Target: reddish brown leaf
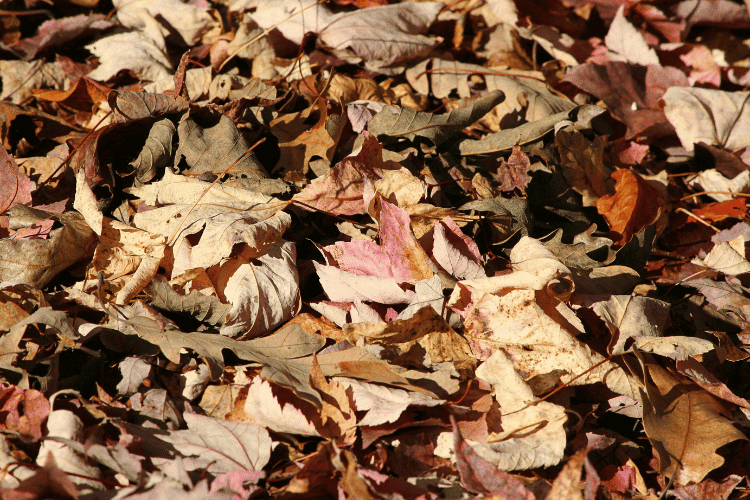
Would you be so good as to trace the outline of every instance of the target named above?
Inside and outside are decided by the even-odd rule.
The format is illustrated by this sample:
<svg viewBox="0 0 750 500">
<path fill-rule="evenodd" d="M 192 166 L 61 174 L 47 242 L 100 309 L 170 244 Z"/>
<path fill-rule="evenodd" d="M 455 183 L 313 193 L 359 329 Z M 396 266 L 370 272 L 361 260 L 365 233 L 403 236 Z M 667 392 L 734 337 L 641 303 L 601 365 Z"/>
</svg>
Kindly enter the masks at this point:
<svg viewBox="0 0 750 500">
<path fill-rule="evenodd" d="M 107 100 L 107 95 L 111 89 L 87 77 L 83 76 L 76 81 L 67 91 L 55 90 L 34 90 L 35 98 L 43 100 L 57 102 L 81 111 L 91 111 L 93 105 Z"/>
<path fill-rule="evenodd" d="M 627 125 L 626 137 L 631 138 L 637 135 L 645 135 L 657 137 L 673 134 L 674 130 L 667 120 L 658 101 L 670 86 L 687 86 L 689 82 L 684 74 L 675 68 L 664 68 L 653 65 L 646 67 L 615 61 L 601 65 L 589 63 L 574 68 L 565 76 L 564 80 L 593 95 L 605 102 L 611 114 Z"/>
<path fill-rule="evenodd" d="M 42 393 L 36 390 L 23 390 L 15 386 L 7 386 L 0 384 L 0 419 L 5 428 L 19 433 L 27 439 L 38 440 L 43 436 L 42 425 L 48 416 L 50 409 L 49 401 Z"/>
<path fill-rule="evenodd" d="M 528 490 L 521 481 L 504 471 L 497 468 L 497 466 L 481 458 L 463 438 L 454 418 L 451 414 L 451 423 L 453 427 L 454 441 L 454 452 L 461 481 L 468 490 L 479 495 L 496 495 L 508 500 L 536 500 L 535 495 Z"/>
<path fill-rule="evenodd" d="M 638 174 L 626 169 L 621 169 L 612 174 L 612 178 L 616 179 L 615 194 L 611 196 L 603 196 L 596 203 L 597 209 L 606 219 L 615 238 L 615 244 L 622 245 L 631 240 L 633 236 L 646 226 L 653 223 L 659 211 L 659 193 L 653 188 Z"/>
</svg>

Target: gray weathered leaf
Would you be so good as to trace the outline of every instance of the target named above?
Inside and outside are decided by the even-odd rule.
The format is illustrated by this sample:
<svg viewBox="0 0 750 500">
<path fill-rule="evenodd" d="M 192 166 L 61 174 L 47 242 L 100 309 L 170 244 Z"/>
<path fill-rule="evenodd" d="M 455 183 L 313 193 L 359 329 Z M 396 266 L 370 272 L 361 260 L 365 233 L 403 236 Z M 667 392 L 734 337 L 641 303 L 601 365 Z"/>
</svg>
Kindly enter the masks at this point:
<svg viewBox="0 0 750 500">
<path fill-rule="evenodd" d="M 471 106 L 444 114 L 436 114 L 417 111 L 407 108 L 401 108 L 394 106 L 387 106 L 368 123 L 368 129 L 373 135 L 402 136 L 412 139 L 416 136 L 425 137 L 437 146 L 449 139 L 466 127 L 477 121 L 505 99 L 503 91 L 493 91 L 475 101 Z"/>
<path fill-rule="evenodd" d="M 527 200 L 520 198 L 504 199 L 506 198 L 488 198 L 469 202 L 460 207 L 459 210 L 469 210 L 488 211 L 500 216 L 509 215 L 513 218 L 513 232 L 521 231 L 523 235 L 527 235 L 531 227 L 531 222 L 529 209 Z"/>
<path fill-rule="evenodd" d="M 122 375 L 122 380 L 118 383 L 116 387 L 119 395 L 129 396 L 137 392 L 143 381 L 151 374 L 151 364 L 143 359 L 135 357 L 128 357 L 118 364 L 119 369 Z"/>
<path fill-rule="evenodd" d="M 486 154 L 498 152 L 510 149 L 517 144 L 519 145 L 529 143 L 542 137 L 551 131 L 557 123 L 568 118 L 570 111 L 564 111 L 533 122 L 523 124 L 517 127 L 490 134 L 479 140 L 463 140 L 459 146 L 459 149 L 462 155 L 481 154 Z"/>
<path fill-rule="evenodd" d="M 245 154 L 250 146 L 231 119 L 225 115 L 196 118 L 194 115 L 178 124 L 179 145 L 175 157 L 176 164 L 183 155 L 189 168 L 188 174 L 199 175 L 205 172 L 221 174 L 236 161 L 238 162 L 227 172 L 236 176 L 257 179 L 269 177 L 263 167 L 252 152 Z"/>
<path fill-rule="evenodd" d="M 192 291 L 186 295 L 182 295 L 176 292 L 166 280 L 157 275 L 145 290 L 150 297 L 152 306 L 167 311 L 190 315 L 197 320 L 211 324 L 222 324 L 226 319 L 226 315 L 231 308 L 231 304 L 223 304 L 218 298 L 206 295 L 196 290 Z"/>
<path fill-rule="evenodd" d="M 152 125 L 143 148 L 135 160 L 130 164 L 136 169 L 136 180 L 141 185 L 146 184 L 157 176 L 160 170 L 164 168 L 171 160 L 173 149 L 173 145 L 172 140 L 176 131 L 176 127 L 169 118 L 165 118 Z"/>
</svg>

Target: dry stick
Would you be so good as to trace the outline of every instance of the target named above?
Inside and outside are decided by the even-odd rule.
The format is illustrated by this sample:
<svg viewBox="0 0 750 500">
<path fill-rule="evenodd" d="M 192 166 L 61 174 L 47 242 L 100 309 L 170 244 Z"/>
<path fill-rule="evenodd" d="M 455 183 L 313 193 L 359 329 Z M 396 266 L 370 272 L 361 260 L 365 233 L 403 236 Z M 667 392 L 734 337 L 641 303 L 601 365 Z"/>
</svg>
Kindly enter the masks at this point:
<svg viewBox="0 0 750 500">
<path fill-rule="evenodd" d="M 709 227 L 715 231 L 720 233 L 720 230 L 714 226 L 704 218 L 696 214 L 695 214 L 684 208 L 680 207 L 675 210 L 675 211 L 684 213 L 694 218 L 699 222 Z"/>
<path fill-rule="evenodd" d="M 707 194 L 717 194 L 737 196 L 750 198 L 750 194 L 746 193 L 741 193 L 725 191 L 702 191 L 682 198 L 678 201 L 683 201 L 699 196 Z"/>
<path fill-rule="evenodd" d="M 556 388 L 544 396 L 533 401 L 525 401 L 526 406 L 522 408 L 506 414 L 502 416 L 511 415 L 522 411 L 541 402 L 546 400 L 561 390 L 569 386 L 573 382 L 612 359 L 614 355 L 609 355 L 608 357 L 597 363 L 581 373 L 577 375 L 559 387 Z"/>
<path fill-rule="evenodd" d="M 188 216 L 207 193 L 222 177 L 244 157 L 265 141 L 265 138 L 262 138 L 249 148 L 233 162 L 219 175 L 214 180 L 201 194 L 198 198 L 188 210 L 186 214 L 181 219 L 180 224 L 176 227 L 174 232 L 167 241 L 167 245 L 172 244 L 175 237 L 185 222 Z"/>
<path fill-rule="evenodd" d="M 44 15 L 50 19 L 54 19 L 54 15 L 49 10 L 43 9 L 39 9 L 23 11 L 16 11 L 10 10 L 0 9 L 0 15 L 21 16 Z"/>
<path fill-rule="evenodd" d="M 544 82 L 543 79 L 530 75 L 510 73 L 511 72 L 493 71 L 479 71 L 471 69 L 461 68 L 444 68 L 439 69 L 432 69 L 426 70 L 418 76 L 425 74 L 447 74 L 464 73 L 472 75 L 501 76 L 532 79 L 537 81 Z"/>
</svg>

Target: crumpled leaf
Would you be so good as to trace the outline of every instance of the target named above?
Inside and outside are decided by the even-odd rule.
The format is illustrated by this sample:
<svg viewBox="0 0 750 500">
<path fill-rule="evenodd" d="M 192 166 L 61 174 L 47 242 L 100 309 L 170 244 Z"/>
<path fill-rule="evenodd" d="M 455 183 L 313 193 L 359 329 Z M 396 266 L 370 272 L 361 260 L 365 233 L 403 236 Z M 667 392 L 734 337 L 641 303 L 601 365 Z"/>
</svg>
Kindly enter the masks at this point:
<svg viewBox="0 0 750 500">
<path fill-rule="evenodd" d="M 4 99 L 18 105 L 37 93 L 52 92 L 60 92 L 69 82 L 70 78 L 63 70 L 59 63 L 44 63 L 40 65 L 39 61 L 29 62 L 18 60 L 10 61 L 2 60 L 0 64 L 0 77 L 2 81 L 2 88 L 10 90 L 4 90 L 2 95 Z"/>
<path fill-rule="evenodd" d="M 633 338 L 638 340 L 644 337 L 660 337 L 665 328 L 669 315 L 669 304 L 653 298 L 636 296 L 614 295 L 605 302 L 598 302 L 593 305 L 594 312 L 603 319 L 612 336 L 607 350 L 613 355 L 619 355 L 625 352 L 625 346 L 628 339 Z"/>
<path fill-rule="evenodd" d="M 377 344 L 401 351 L 390 360 L 398 364 L 401 357 L 405 359 L 402 363 L 409 364 L 410 355 L 423 364 L 427 363 L 422 352 L 427 353 L 431 363 L 451 362 L 460 373 L 469 373 L 476 364 L 471 355 L 469 344 L 466 339 L 455 332 L 431 306 L 424 306 L 408 319 L 397 319 L 387 323 L 381 322 L 359 322 L 344 326 L 344 332 L 351 343 L 358 346 L 362 340 L 366 344 Z M 390 359 L 389 355 L 382 356 Z"/>
<path fill-rule="evenodd" d="M 142 151 L 141 151 L 136 159 L 131 162 L 136 171 L 136 178 L 139 183 L 144 184 L 150 181 L 159 174 L 160 170 L 170 163 L 173 149 L 172 142 L 176 129 L 171 120 L 165 118 L 153 124 L 150 130 Z"/>
<path fill-rule="evenodd" d="M 108 94 L 107 100 L 115 115 L 115 121 L 122 122 L 140 120 L 147 118 L 155 118 L 167 114 L 173 114 L 185 111 L 188 107 L 188 101 L 180 96 L 174 97 L 163 94 L 158 94 L 143 92 L 121 91 L 114 90 Z"/>
<path fill-rule="evenodd" d="M 241 264 L 227 281 L 223 292 L 227 300 L 232 306 L 221 329 L 221 334 L 232 338 L 251 339 L 267 333 L 291 318 L 298 312 L 302 304 L 299 288 L 299 278 L 296 265 L 296 250 L 293 242 L 280 241 L 266 248 L 263 254 L 255 258 L 253 262 Z"/>
<path fill-rule="evenodd" d="M 367 412 L 359 422 L 360 426 L 376 426 L 388 423 L 396 422 L 404 411 L 411 406 L 418 406 L 433 407 L 442 404 L 443 400 L 433 398 L 422 394 L 391 387 L 387 387 L 358 380 L 343 378 L 337 378 L 338 382 L 351 391 L 357 410 Z"/>
<path fill-rule="evenodd" d="M 447 98 L 455 89 L 460 97 L 467 98 L 471 96 L 468 81 L 474 74 L 483 77 L 488 92 L 501 91 L 507 98 L 495 108 L 503 129 L 511 129 L 527 122 L 540 122 L 551 115 L 568 111 L 577 106 L 573 102 L 549 91 L 538 72 L 528 72 L 513 70 L 495 71 L 479 65 L 433 58 L 429 62 L 431 66 L 429 77 L 432 93 L 439 98 Z M 424 69 L 418 71 L 419 77 L 426 78 L 426 64 Z M 418 89 L 418 84 L 413 76 L 409 82 Z M 423 93 L 428 93 L 428 88 L 423 88 Z M 413 74 L 407 72 L 407 77 Z"/>
<path fill-rule="evenodd" d="M 562 407 L 545 401 L 529 404 L 535 399 L 532 391 L 516 370 L 513 363 L 501 350 L 497 350 L 476 370 L 477 377 L 487 381 L 493 387 L 493 395 L 500 407 L 502 413 L 501 422 L 502 431 L 490 434 L 486 443 L 477 444 L 469 442 L 478 455 L 503 470 L 520 470 L 557 464 L 563 457 L 565 445 L 565 432 L 564 427 L 567 417 Z"/>
<path fill-rule="evenodd" d="M 474 240 L 465 235 L 449 216 L 435 223 L 434 229 L 432 255 L 435 260 L 446 272 L 459 279 L 474 279 L 486 276 L 482 264 L 479 250 Z"/>
<path fill-rule="evenodd" d="M 133 357 L 129 357 L 119 363 L 118 367 L 123 377 L 116 387 L 119 395 L 130 396 L 136 392 L 144 381 L 151 373 L 151 364 L 141 358 Z"/>
<path fill-rule="evenodd" d="M 593 112 L 600 114 L 605 111 L 596 106 L 587 105 L 580 107 L 575 107 L 569 110 L 545 116 L 535 120 L 488 135 L 479 140 L 465 139 L 459 145 L 459 150 L 462 155 L 486 154 L 508 150 L 514 146 L 526 144 L 539 139 L 554 129 L 558 124 L 564 120 L 572 118 L 574 114 L 584 115 Z"/>
<path fill-rule="evenodd" d="M 498 232 L 498 243 L 505 241 L 514 233 L 519 232 L 524 235 L 528 234 L 532 226 L 528 204 L 526 199 L 516 197 L 511 199 L 496 197 L 472 201 L 461 206 L 458 210 L 473 210 L 493 212 L 497 216 L 497 220 L 492 220 L 493 226 Z"/>
<path fill-rule="evenodd" d="M 644 68 L 613 60 L 600 65 L 589 63 L 578 66 L 566 74 L 563 80 L 572 84 L 604 101 L 610 113 L 627 126 L 626 138 L 642 135 L 658 137 L 674 133 L 658 101 L 669 87 L 680 86 L 688 86 L 689 82 L 684 74 L 675 68 L 650 65 Z"/>
<path fill-rule="evenodd" d="M 5 492 L 6 496 L 13 498 L 12 494 L 19 499 L 48 497 L 52 494 L 58 495 L 63 498 L 67 498 L 78 499 L 78 490 L 67 474 L 57 466 L 53 455 L 48 455 L 44 462 L 44 466 L 40 468 L 30 477 L 21 481 L 17 488 L 11 491 Z"/>
<path fill-rule="evenodd" d="M 218 190 L 212 195 L 201 197 L 202 192 L 210 183 L 191 183 L 189 187 L 177 181 L 163 184 L 164 192 L 157 194 L 163 207 L 137 214 L 132 221 L 136 227 L 168 237 L 168 244 L 174 248 L 175 263 L 172 275 L 176 277 L 190 269 L 211 267 L 230 257 L 232 252 L 244 247 L 250 258 L 261 256 L 270 245 L 277 243 L 291 222 L 290 216 L 278 210 L 284 206 L 279 203 L 261 203 L 245 200 L 270 199 L 262 196 L 251 196 L 243 197 L 241 192 L 236 195 L 233 189 Z"/>
<path fill-rule="evenodd" d="M 232 305 L 222 303 L 218 298 L 206 295 L 196 290 L 191 290 L 188 294 L 183 295 L 174 290 L 165 279 L 155 276 L 145 291 L 150 296 L 150 302 L 153 306 L 163 310 L 190 315 L 197 320 L 211 324 L 223 324 Z"/>
<path fill-rule="evenodd" d="M 412 283 L 433 277 L 433 272 L 428 257 L 411 232 L 409 215 L 402 209 L 382 199 L 379 217 L 380 227 L 380 246 L 372 241 L 359 239 L 348 242 L 338 242 L 334 245 L 324 247 L 324 251 L 329 252 L 339 268 L 345 271 L 364 276 L 372 276 L 386 279 L 391 277 L 398 283 Z"/>
<path fill-rule="evenodd" d="M 313 210 L 317 209 L 337 215 L 349 215 L 365 213 L 364 192 L 367 181 L 374 183 L 385 175 L 386 170 L 403 169 L 400 165 L 391 161 L 384 161 L 382 145 L 371 134 L 364 132 L 365 140 L 361 150 L 356 156 L 349 156 L 331 168 L 325 176 L 314 179 L 311 183 L 293 197 L 293 201 L 298 202 L 301 207 L 306 210 Z"/>
<path fill-rule="evenodd" d="M 40 452 L 37 457 L 37 466 L 48 462 L 50 455 L 58 465 L 60 469 L 68 474 L 73 483 L 80 487 L 84 486 L 95 489 L 101 489 L 101 484 L 98 480 L 104 472 L 93 464 L 88 462 L 84 454 L 79 452 L 64 442 L 54 440 L 54 438 L 76 441 L 80 443 L 84 441 L 84 423 L 74 412 L 65 409 L 51 411 L 46 422 L 46 435 L 47 439 L 43 441 L 40 447 Z"/>
<path fill-rule="evenodd" d="M 62 271 L 93 254 L 96 242 L 96 236 L 80 214 L 72 212 L 53 217 L 63 224 L 63 227 L 52 230 L 48 239 L 23 239 L 13 240 L 6 238 L 0 240 L 0 253 L 4 256 L 0 264 L 0 281 L 6 284 L 23 283 L 42 289 Z"/>
<path fill-rule="evenodd" d="M 333 266 L 327 266 L 313 262 L 322 286 L 331 301 L 338 302 L 349 302 L 357 300 L 382 304 L 410 303 L 414 296 L 414 292 L 402 289 L 394 278 L 382 278 L 375 276 L 363 276 L 345 271 Z"/>
<path fill-rule="evenodd" d="M 0 384 L 0 410 L 2 417 L 0 424 L 5 430 L 17 432 L 24 438 L 36 441 L 42 438 L 44 433 L 43 424 L 49 416 L 50 406 L 48 399 L 40 392 L 34 389 L 23 390 L 16 386 Z"/>
<path fill-rule="evenodd" d="M 586 457 L 587 451 L 585 448 L 575 453 L 568 461 L 555 479 L 548 494 L 550 498 L 564 498 L 567 500 L 593 500 L 596 498 L 600 483 L 599 477 L 596 471 Z M 586 480 L 582 486 L 581 474 L 584 467 L 586 471 Z"/>
<path fill-rule="evenodd" d="M 536 500 L 536 496 L 525 488 L 524 483 L 480 457 L 463 438 L 453 416 L 451 416 L 454 436 L 454 452 L 456 457 L 457 467 L 463 485 L 471 492 L 482 495 L 501 495 L 509 500 Z"/>
<path fill-rule="evenodd" d="M 645 66 L 652 65 L 659 65 L 660 62 L 655 50 L 648 45 L 639 31 L 633 25 L 629 23 L 624 15 L 624 5 L 620 5 L 607 33 L 604 40 L 607 47 L 628 62 Z"/>
<path fill-rule="evenodd" d="M 750 272 L 750 264 L 745 256 L 745 240 L 743 236 L 738 236 L 730 241 L 717 244 L 712 249 L 704 258 L 697 258 L 693 260 L 693 263 L 713 269 L 732 276 L 745 273 Z"/>
<path fill-rule="evenodd" d="M 525 374 L 525 378 L 535 393 L 543 393 L 559 381 L 576 385 L 603 381 L 614 391 L 632 396 L 632 390 L 625 378 L 624 372 L 575 338 L 584 330 L 580 321 L 561 300 L 566 300 L 573 292 L 574 284 L 569 270 L 564 266 L 538 241 L 525 236 L 512 248 L 511 257 L 515 272 L 490 278 L 458 282 L 447 305 L 464 318 L 465 334 L 476 358 L 484 361 L 501 348 L 510 355 L 517 370 Z"/>
<path fill-rule="evenodd" d="M 461 130 L 476 121 L 505 99 L 504 93 L 500 91 L 494 91 L 473 102 L 471 106 L 444 114 L 436 114 L 417 111 L 407 108 L 400 108 L 393 106 L 386 106 L 368 122 L 368 130 L 375 136 L 384 135 L 393 137 L 402 136 L 414 141 L 415 136 L 428 138 L 434 145 L 438 146 L 451 138 Z"/>
<path fill-rule="evenodd" d="M 181 44 L 190 47 L 200 42 L 211 43 L 221 31 L 221 19 L 216 11 L 205 6 L 179 0 L 114 0 L 113 4 L 117 11 L 117 18 L 123 26 L 138 29 L 153 29 L 149 25 L 157 22 L 170 31 L 179 35 Z"/>
<path fill-rule="evenodd" d="M 569 126 L 555 133 L 555 140 L 559 152 L 563 175 L 573 190 L 581 194 L 583 198 L 582 202 L 584 207 L 595 206 L 598 199 L 603 196 L 612 194 L 612 187 L 609 178 L 613 171 L 604 164 L 604 152 L 606 144 L 602 137 L 596 136 L 593 141 L 589 141 L 578 131 Z"/>
<path fill-rule="evenodd" d="M 280 388 L 257 376 L 249 386 L 247 395 L 245 400 L 244 411 L 253 421 L 272 430 L 277 432 L 294 434 L 306 436 L 320 436 L 312 420 L 317 414 L 309 407 L 310 403 L 295 397 L 286 390 Z"/>
<path fill-rule="evenodd" d="M 29 178 L 24 172 L 20 171 L 14 158 L 3 148 L 0 152 L 0 201 L 0 213 L 3 213 L 10 208 L 17 204 L 31 205 L 32 201 L 31 188 L 31 183 Z"/>
</svg>

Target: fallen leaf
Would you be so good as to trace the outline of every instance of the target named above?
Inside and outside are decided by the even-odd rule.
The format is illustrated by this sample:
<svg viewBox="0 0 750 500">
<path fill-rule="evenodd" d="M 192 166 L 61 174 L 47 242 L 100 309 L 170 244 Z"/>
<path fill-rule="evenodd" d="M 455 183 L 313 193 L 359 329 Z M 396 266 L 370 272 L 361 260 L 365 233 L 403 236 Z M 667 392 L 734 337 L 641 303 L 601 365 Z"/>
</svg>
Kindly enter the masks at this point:
<svg viewBox="0 0 750 500">
<path fill-rule="evenodd" d="M 644 375 L 642 394 L 644 409 L 643 421 L 646 433 L 652 444 L 659 460 L 659 471 L 675 480 L 677 485 L 699 482 L 710 472 L 724 463 L 724 458 L 716 453 L 717 449 L 733 441 L 748 439 L 731 422 L 726 416 L 727 410 L 721 402 L 699 387 L 686 383 L 662 367 L 645 353 L 638 356 Z"/>
<path fill-rule="evenodd" d="M 597 210 L 604 216 L 616 238 L 615 244 L 623 245 L 631 240 L 633 236 L 655 220 L 659 212 L 659 197 L 657 192 L 638 174 L 626 169 L 620 169 L 613 173 L 612 178 L 616 179 L 615 191 L 614 195 L 602 196 L 596 203 Z"/>
</svg>

